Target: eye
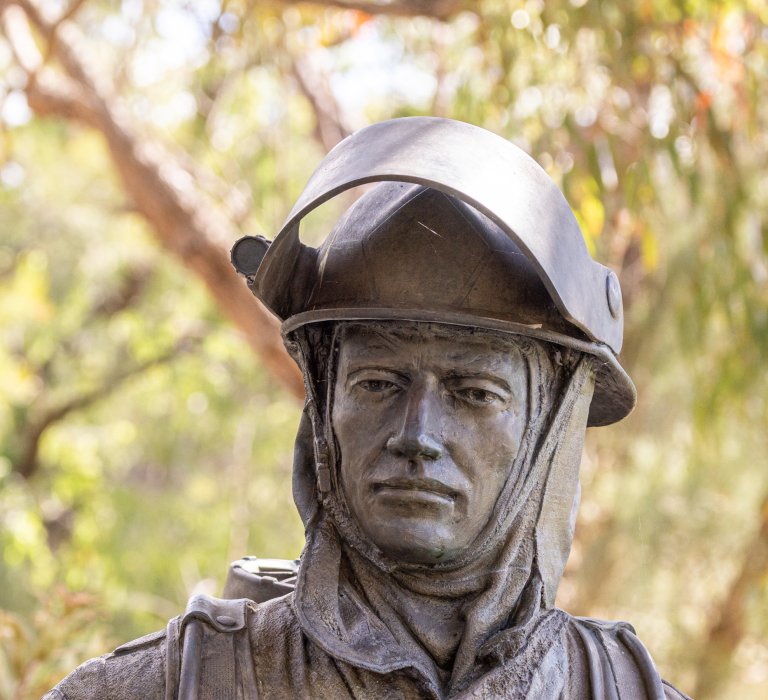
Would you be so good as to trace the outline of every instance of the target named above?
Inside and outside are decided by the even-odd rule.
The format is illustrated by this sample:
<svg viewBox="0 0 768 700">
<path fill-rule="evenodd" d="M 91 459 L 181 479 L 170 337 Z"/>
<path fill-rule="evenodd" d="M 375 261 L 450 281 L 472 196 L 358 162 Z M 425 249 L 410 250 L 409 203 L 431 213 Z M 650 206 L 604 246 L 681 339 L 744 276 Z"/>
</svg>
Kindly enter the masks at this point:
<svg viewBox="0 0 768 700">
<path fill-rule="evenodd" d="M 489 390 L 475 387 L 455 389 L 454 394 L 462 400 L 471 405 L 478 406 L 485 406 L 490 405 L 497 401 L 502 401 L 502 398 L 497 394 Z"/>
<path fill-rule="evenodd" d="M 367 395 L 370 399 L 388 397 L 398 392 L 407 381 L 397 373 L 385 369 L 375 368 L 365 368 L 352 372 L 348 377 L 346 383 L 347 391 L 353 392 L 363 401 Z"/>
<path fill-rule="evenodd" d="M 397 385 L 390 381 L 382 379 L 367 379 L 356 382 L 356 386 L 370 393 L 383 393 L 388 391 L 397 387 Z"/>
</svg>

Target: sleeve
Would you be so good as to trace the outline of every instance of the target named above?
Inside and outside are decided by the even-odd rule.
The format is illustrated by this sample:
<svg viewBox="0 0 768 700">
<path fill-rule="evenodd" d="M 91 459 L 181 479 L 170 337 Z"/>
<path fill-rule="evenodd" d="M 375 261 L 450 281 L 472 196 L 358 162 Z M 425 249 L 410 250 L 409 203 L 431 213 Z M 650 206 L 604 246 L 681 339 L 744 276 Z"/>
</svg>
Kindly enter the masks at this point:
<svg viewBox="0 0 768 700">
<path fill-rule="evenodd" d="M 117 648 L 114 652 L 88 661 L 76 669 L 43 697 L 43 700 L 130 700 L 137 698 L 149 700 L 165 700 L 166 654 L 166 632 L 162 631 L 139 639 Z"/>
<path fill-rule="evenodd" d="M 81 665 L 44 696 L 42 700 L 95 700 L 108 697 L 105 670 L 105 657 L 103 656 L 88 661 Z"/>
</svg>

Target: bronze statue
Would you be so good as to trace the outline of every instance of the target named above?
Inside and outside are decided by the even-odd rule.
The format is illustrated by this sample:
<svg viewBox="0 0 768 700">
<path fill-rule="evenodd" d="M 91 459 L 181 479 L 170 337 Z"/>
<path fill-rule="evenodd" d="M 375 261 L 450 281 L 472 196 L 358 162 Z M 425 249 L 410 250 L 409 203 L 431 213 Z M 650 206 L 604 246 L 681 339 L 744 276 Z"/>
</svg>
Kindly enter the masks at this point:
<svg viewBox="0 0 768 700">
<path fill-rule="evenodd" d="M 376 124 L 343 141 L 319 166 L 274 243 L 250 237 L 237 242 L 231 257 L 253 291 L 282 321 L 286 345 L 305 375 L 307 402 L 296 440 L 293 491 L 307 533 L 300 563 L 241 561 L 229 573 L 225 600 L 199 596 L 167 628 L 84 664 L 48 694 L 48 698 L 434 698 L 605 699 L 686 697 L 661 679 L 650 656 L 629 625 L 574 617 L 554 607 L 555 594 L 571 545 L 579 493 L 578 470 L 586 426 L 616 422 L 632 411 L 635 387 L 618 362 L 623 322 L 620 289 L 614 273 L 590 259 L 574 216 L 558 189 L 532 159 L 508 142 L 477 127 L 444 119 L 408 118 Z M 346 188 L 379 181 L 348 210 L 318 250 L 301 244 L 298 224 L 309 211 Z"/>
</svg>

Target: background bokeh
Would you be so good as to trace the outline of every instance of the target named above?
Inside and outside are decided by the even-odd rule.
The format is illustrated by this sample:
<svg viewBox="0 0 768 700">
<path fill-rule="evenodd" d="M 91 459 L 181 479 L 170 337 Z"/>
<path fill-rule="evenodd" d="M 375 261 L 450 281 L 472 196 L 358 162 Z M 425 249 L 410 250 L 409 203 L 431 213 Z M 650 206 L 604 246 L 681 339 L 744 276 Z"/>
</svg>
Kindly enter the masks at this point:
<svg viewBox="0 0 768 700">
<path fill-rule="evenodd" d="M 0 698 L 36 698 L 79 662 L 166 623 L 195 591 L 220 591 L 228 561 L 244 554 L 298 557 L 304 537 L 289 494 L 292 442 L 300 408 L 301 381 L 280 348 L 277 329 L 230 270 L 226 250 L 244 232 L 273 236 L 321 155 L 353 129 L 393 116 L 429 114 L 467 120 L 506 136 L 533 155 L 565 192 L 594 255 L 619 273 L 625 294 L 627 329 L 622 361 L 636 381 L 641 402 L 632 416 L 618 425 L 589 431 L 583 464 L 583 497 L 574 548 L 558 603 L 576 614 L 632 621 L 666 676 L 697 699 L 768 698 L 768 8 L 762 0 L 358 0 L 0 0 Z M 321 234 L 347 200 L 315 216 L 309 236 Z"/>
</svg>

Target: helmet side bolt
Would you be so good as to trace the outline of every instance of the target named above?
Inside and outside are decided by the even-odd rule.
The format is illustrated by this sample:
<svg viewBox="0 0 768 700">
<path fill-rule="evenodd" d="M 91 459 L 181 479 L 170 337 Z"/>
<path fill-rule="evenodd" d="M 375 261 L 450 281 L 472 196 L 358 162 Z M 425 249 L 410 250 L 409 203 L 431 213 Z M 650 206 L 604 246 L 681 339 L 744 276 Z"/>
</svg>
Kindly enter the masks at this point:
<svg viewBox="0 0 768 700">
<path fill-rule="evenodd" d="M 622 302 L 622 298 L 620 286 L 618 279 L 615 273 L 610 271 L 606 279 L 606 289 L 607 305 L 611 315 L 614 319 L 618 318 L 621 310 Z"/>
</svg>

